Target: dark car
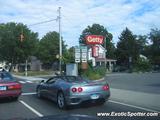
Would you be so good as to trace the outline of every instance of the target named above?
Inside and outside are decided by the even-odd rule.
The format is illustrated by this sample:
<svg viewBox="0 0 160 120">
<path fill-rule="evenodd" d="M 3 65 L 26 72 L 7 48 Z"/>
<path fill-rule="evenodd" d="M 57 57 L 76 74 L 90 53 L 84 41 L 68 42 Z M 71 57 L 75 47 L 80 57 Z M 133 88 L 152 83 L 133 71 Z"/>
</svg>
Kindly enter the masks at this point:
<svg viewBox="0 0 160 120">
<path fill-rule="evenodd" d="M 114 72 L 129 72 L 129 68 L 125 66 L 114 66 L 113 71 Z"/>
<path fill-rule="evenodd" d="M 21 91 L 22 85 L 14 79 L 10 73 L 5 71 L 1 71 L 0 74 L 0 98 L 12 98 L 16 100 L 17 100 L 20 95 L 21 95 Z"/>
<path fill-rule="evenodd" d="M 108 84 L 105 80 L 99 81 L 88 80 L 81 77 L 75 76 L 55 76 L 57 77 L 52 77 L 45 82 L 43 80 L 37 87 L 37 96 L 40 97 L 45 97 L 57 102 L 58 107 L 62 109 L 66 108 L 66 106 L 71 105 L 75 105 L 79 104 L 83 102 L 98 102 L 103 104 L 106 100 L 107 101 L 110 95 L 109 85 Z"/>
<path fill-rule="evenodd" d="M 107 120 L 102 118 L 104 117 L 99 118 L 101 117 L 90 116 L 88 115 L 72 114 L 59 114 L 57 115 L 52 115 L 41 117 L 26 119 L 21 118 L 17 118 L 7 119 L 10 120 Z"/>
</svg>

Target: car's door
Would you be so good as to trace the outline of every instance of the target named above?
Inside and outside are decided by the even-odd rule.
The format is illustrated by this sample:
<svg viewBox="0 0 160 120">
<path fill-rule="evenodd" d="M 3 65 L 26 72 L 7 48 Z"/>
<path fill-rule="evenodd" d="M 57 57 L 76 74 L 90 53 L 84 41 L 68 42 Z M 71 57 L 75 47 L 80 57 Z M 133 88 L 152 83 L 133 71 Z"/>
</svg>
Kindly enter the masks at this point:
<svg viewBox="0 0 160 120">
<path fill-rule="evenodd" d="M 49 98 L 50 96 L 49 91 L 49 87 L 52 82 L 54 82 L 54 77 L 50 78 L 42 85 L 41 93 L 42 91 L 43 96 L 45 96 Z"/>
<path fill-rule="evenodd" d="M 48 81 L 48 95 L 50 99 L 55 100 L 56 100 L 57 95 L 56 97 L 56 95 L 58 87 L 58 78 L 57 77 L 53 78 L 49 83 Z"/>
</svg>

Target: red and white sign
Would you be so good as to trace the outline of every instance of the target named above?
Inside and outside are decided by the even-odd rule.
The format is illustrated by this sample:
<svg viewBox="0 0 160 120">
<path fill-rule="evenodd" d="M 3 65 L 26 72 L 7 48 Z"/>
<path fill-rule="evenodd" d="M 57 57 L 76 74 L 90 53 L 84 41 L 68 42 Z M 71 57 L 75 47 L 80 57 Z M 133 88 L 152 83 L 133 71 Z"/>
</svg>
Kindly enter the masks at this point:
<svg viewBox="0 0 160 120">
<path fill-rule="evenodd" d="M 104 40 L 104 37 L 99 35 L 88 35 L 84 38 L 86 39 L 86 44 L 92 45 L 99 44 L 103 44 Z"/>
<path fill-rule="evenodd" d="M 99 47 L 97 46 L 92 46 L 92 57 L 98 57 L 99 55 Z"/>
</svg>

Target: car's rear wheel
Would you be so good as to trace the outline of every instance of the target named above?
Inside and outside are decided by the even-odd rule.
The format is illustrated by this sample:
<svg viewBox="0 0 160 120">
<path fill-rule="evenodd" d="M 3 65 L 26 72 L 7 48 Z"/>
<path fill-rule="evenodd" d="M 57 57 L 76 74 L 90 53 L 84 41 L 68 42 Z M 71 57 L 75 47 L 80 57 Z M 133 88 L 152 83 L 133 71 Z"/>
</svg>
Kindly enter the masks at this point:
<svg viewBox="0 0 160 120">
<path fill-rule="evenodd" d="M 57 104 L 60 109 L 66 109 L 66 106 L 64 94 L 62 92 L 58 92 L 57 97 Z"/>
</svg>

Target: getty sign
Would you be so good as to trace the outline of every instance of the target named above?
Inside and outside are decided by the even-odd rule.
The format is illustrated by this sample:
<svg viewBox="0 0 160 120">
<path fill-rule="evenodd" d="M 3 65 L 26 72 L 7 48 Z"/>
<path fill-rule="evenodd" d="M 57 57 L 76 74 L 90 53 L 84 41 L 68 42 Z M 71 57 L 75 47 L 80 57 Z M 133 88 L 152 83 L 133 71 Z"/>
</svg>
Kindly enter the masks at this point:
<svg viewBox="0 0 160 120">
<path fill-rule="evenodd" d="M 85 35 L 86 43 L 86 44 L 91 45 L 99 44 L 103 44 L 104 42 L 104 37 L 100 35 L 87 35 L 86 37 Z"/>
<path fill-rule="evenodd" d="M 92 50 L 92 57 L 96 57 L 94 58 L 99 57 L 99 45 L 102 45 L 104 42 L 104 37 L 101 35 L 87 35 L 86 37 L 85 35 L 86 44 L 91 46 Z"/>
</svg>

